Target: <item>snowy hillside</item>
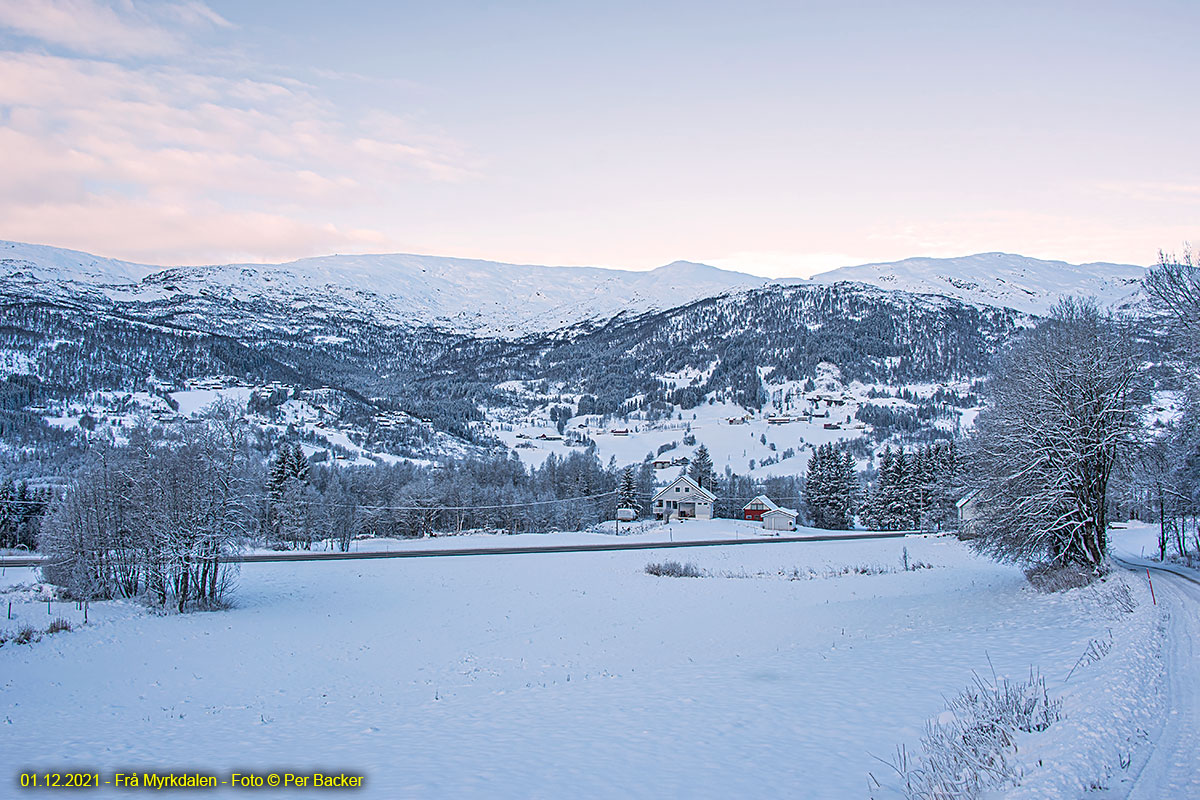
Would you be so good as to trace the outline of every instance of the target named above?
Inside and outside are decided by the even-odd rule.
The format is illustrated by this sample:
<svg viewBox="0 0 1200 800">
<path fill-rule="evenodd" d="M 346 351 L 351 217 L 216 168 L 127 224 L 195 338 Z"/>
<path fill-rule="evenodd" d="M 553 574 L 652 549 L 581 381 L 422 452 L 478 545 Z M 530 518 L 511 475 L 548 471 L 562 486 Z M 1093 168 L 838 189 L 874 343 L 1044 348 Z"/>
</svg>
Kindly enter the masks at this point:
<svg viewBox="0 0 1200 800">
<path fill-rule="evenodd" d="M 1059 261 L 1047 261 L 1019 255 L 995 252 L 954 258 L 911 258 L 900 261 L 840 268 L 814 276 L 813 281 L 827 284 L 842 281 L 862 282 L 885 289 L 946 296 L 970 303 L 1006 307 L 1036 315 L 1044 315 L 1060 298 L 1070 295 L 1094 297 L 1104 306 L 1126 309 L 1140 298 L 1140 282 L 1146 271 L 1141 266 L 1101 263 L 1074 265 Z"/>
<path fill-rule="evenodd" d="M 171 268 L 133 264 L 45 246 L 0 241 L 0 278 L 55 297 L 77 292 L 92 294 L 99 291 L 113 300 L 147 303 L 178 302 L 193 298 L 301 309 L 306 316 L 313 307 L 332 317 L 368 314 L 376 324 L 431 326 L 478 335 L 511 336 L 555 330 L 585 322 L 603 322 L 623 312 L 633 314 L 676 307 L 706 297 L 765 284 L 767 279 L 682 261 L 644 272 L 585 267 L 550 267 L 417 255 L 332 255 L 279 264 L 241 264 Z"/>
<path fill-rule="evenodd" d="M 0 240 L 0 276 L 6 281 L 53 283 L 59 282 L 84 286 L 112 286 L 136 283 L 162 268 L 101 257 L 78 251 L 54 247 Z"/>
</svg>

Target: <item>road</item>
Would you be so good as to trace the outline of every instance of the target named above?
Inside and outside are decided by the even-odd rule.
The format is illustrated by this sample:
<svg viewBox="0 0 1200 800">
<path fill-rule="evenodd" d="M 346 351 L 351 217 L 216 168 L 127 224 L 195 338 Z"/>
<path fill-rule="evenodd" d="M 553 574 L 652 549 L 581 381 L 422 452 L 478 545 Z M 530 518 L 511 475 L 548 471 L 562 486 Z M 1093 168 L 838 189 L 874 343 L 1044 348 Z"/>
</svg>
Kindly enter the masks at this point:
<svg viewBox="0 0 1200 800">
<path fill-rule="evenodd" d="M 1144 575 L 1147 567 L 1154 573 L 1153 584 L 1158 603 L 1166 607 L 1169 617 L 1165 649 L 1167 689 L 1166 714 L 1161 728 L 1154 734 L 1147 754 L 1134 762 L 1127 779 L 1128 800 L 1200 800 L 1200 582 L 1188 571 L 1132 557 L 1113 557 L 1121 565 Z"/>
<path fill-rule="evenodd" d="M 902 538 L 912 532 L 869 532 L 858 534 L 812 535 L 807 536 L 679 541 L 631 541 L 582 544 L 511 547 L 485 547 L 353 552 L 328 552 L 296 551 L 238 554 L 227 557 L 225 561 L 232 563 L 315 561 L 394 558 L 409 558 L 530 554 L 685 548 L 741 545 L 863 540 Z M 47 560 L 45 556 L 0 556 L 0 567 L 20 567 L 39 566 Z"/>
</svg>

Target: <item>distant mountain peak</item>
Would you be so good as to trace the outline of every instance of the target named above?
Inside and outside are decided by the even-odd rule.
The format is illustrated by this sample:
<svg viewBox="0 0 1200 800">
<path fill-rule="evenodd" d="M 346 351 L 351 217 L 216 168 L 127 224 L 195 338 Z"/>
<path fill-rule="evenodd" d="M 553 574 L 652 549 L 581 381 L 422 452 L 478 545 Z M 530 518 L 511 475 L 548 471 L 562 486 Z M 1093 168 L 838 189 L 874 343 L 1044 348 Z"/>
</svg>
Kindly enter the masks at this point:
<svg viewBox="0 0 1200 800">
<path fill-rule="evenodd" d="M 972 303 L 1006 307 L 1031 314 L 1044 315 L 1061 298 L 1072 295 L 1092 297 L 1105 306 L 1119 308 L 1131 307 L 1142 298 L 1140 282 L 1146 271 L 1145 267 L 1101 262 L 1077 265 L 1061 261 L 1039 259 L 1003 252 L 988 252 L 953 258 L 914 257 L 894 262 L 867 264 L 837 269 L 814 276 L 812 281 L 825 284 L 846 281 L 864 283 L 886 289 L 947 296 Z"/>
</svg>

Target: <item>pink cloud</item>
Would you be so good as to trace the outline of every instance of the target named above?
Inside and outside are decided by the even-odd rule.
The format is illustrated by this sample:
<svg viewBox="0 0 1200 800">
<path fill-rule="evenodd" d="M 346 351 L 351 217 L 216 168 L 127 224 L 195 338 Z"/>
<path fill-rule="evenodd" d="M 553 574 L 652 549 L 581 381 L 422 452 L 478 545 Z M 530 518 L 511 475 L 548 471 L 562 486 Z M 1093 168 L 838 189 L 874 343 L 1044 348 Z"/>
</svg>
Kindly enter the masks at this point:
<svg viewBox="0 0 1200 800">
<path fill-rule="evenodd" d="M 0 236 L 11 239 L 69 247 L 140 262 L 171 265 L 288 260 L 317 253 L 378 251 L 393 248 L 395 243 L 377 230 L 345 228 L 274 213 L 230 211 L 215 204 L 173 204 L 107 196 L 86 196 L 77 201 L 34 204 L 0 203 Z"/>
<path fill-rule="evenodd" d="M 472 174 L 451 146 L 407 130 L 402 119 L 373 117 L 371 124 L 347 118 L 304 85 L 200 74 L 169 67 L 131 67 L 111 62 L 34 53 L 0 52 L 0 106 L 9 110 L 0 130 L 0 205 L 5 236 L 91 248 L 133 257 L 146 253 L 170 253 L 169 236 L 178 237 L 178 252 L 205 258 L 252 252 L 273 256 L 310 253 L 319 245 L 348 249 L 356 243 L 380 243 L 379 233 L 346 231 L 289 218 L 327 218 L 352 205 L 379 202 L 397 187 L 410 187 L 430 181 L 456 181 Z M 255 214 L 221 213 L 222 208 L 255 208 Z M 222 246 L 201 244 L 201 231 Z M 145 239 L 146 245 L 131 246 L 133 239 Z M 294 235 L 295 243 L 285 244 L 284 235 Z M 80 239 L 85 230 L 94 240 Z"/>
</svg>

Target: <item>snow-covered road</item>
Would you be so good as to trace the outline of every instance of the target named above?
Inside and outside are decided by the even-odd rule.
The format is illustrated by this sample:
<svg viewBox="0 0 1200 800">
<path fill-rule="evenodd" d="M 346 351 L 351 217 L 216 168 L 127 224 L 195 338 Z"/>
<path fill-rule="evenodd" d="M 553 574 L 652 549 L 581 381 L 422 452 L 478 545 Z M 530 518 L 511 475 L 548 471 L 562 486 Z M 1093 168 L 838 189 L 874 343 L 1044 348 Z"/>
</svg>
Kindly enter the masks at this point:
<svg viewBox="0 0 1200 800">
<path fill-rule="evenodd" d="M 1127 556 L 1117 561 L 1135 571 L 1152 570 L 1155 592 L 1159 603 L 1167 607 L 1169 618 L 1167 640 L 1164 650 L 1167 672 L 1167 712 L 1159 729 L 1152 734 L 1152 742 L 1131 769 L 1125 783 L 1128 800 L 1200 799 L 1200 667 L 1200 581 L 1183 572 L 1142 559 Z"/>
</svg>

